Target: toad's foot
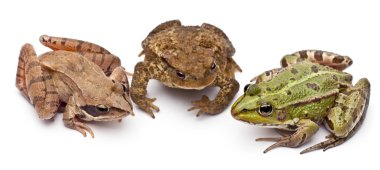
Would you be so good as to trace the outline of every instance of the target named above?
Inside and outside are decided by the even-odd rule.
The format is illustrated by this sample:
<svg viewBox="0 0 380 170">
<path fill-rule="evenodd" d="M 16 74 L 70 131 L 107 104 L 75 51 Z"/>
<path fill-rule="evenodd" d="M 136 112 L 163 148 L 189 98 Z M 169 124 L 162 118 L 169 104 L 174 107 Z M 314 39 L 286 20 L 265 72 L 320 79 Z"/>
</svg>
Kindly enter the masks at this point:
<svg viewBox="0 0 380 170">
<path fill-rule="evenodd" d="M 140 108 L 146 112 L 153 118 L 155 118 L 153 111 L 153 110 L 157 112 L 159 112 L 159 107 L 158 107 L 152 103 L 157 99 L 155 98 L 142 98 L 144 99 L 139 99 L 139 100 L 135 102 L 139 107 Z"/>
<path fill-rule="evenodd" d="M 215 114 L 214 108 L 217 107 L 215 103 L 214 102 L 209 100 L 208 96 L 205 95 L 204 94 L 200 100 L 192 101 L 192 103 L 194 106 L 187 110 L 190 111 L 194 110 L 199 109 L 199 110 L 196 116 L 198 117 L 199 116 L 202 114 L 206 113 L 209 114 Z"/>
</svg>

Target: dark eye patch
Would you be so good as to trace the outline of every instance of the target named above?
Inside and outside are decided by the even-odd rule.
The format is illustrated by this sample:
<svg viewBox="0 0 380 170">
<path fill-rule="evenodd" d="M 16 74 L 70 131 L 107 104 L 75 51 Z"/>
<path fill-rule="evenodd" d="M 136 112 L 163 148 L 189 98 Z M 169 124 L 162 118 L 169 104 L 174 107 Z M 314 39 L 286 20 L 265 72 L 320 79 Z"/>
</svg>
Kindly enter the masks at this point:
<svg viewBox="0 0 380 170">
<path fill-rule="evenodd" d="M 84 106 L 81 106 L 80 108 L 85 111 L 90 115 L 94 117 L 97 117 L 102 115 L 108 112 L 109 110 L 109 108 L 105 107 L 100 107 L 88 105 Z"/>
</svg>

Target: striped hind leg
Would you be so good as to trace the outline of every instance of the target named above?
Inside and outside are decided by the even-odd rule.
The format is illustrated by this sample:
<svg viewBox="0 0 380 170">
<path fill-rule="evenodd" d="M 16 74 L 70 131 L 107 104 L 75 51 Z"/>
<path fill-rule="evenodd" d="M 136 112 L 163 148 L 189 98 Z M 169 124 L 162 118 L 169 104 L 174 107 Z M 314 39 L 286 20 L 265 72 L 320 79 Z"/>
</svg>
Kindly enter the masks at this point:
<svg viewBox="0 0 380 170">
<path fill-rule="evenodd" d="M 343 70 L 352 65 L 352 61 L 350 57 L 346 56 L 339 55 L 331 52 L 322 51 L 318 50 L 302 50 L 289 55 L 284 56 L 281 61 L 281 66 L 284 67 L 295 64 L 302 61 L 306 60 L 331 67 L 338 70 Z"/>
<path fill-rule="evenodd" d="M 37 57 L 35 52 L 33 46 L 29 44 L 25 44 L 22 48 L 20 52 L 19 59 L 16 82 L 16 87 L 21 91 L 23 95 L 27 97 L 34 106 L 38 114 L 41 119 L 49 119 L 53 117 L 59 105 L 59 98 L 54 86 L 54 83 L 51 76 L 48 71 L 43 69 L 40 64 Z"/>
<path fill-rule="evenodd" d="M 65 38 L 48 36 L 43 34 L 40 38 L 40 42 L 44 45 L 54 50 L 63 50 L 68 51 L 77 52 L 81 54 L 88 59 L 92 61 L 100 67 L 104 72 L 107 76 L 110 75 L 115 68 L 121 65 L 121 63 L 120 59 L 116 56 L 110 53 L 109 51 L 102 47 L 98 45 L 93 43 L 80 40 Z"/>
<path fill-rule="evenodd" d="M 328 115 L 324 122 L 326 127 L 332 134 L 326 137 L 327 140 L 308 148 L 300 153 L 304 153 L 319 149 L 326 150 L 339 145 L 346 141 L 357 132 L 361 125 L 365 117 L 366 111 L 369 103 L 370 93 L 370 85 L 369 81 L 365 78 L 359 80 L 354 87 L 349 88 L 338 96 L 335 106 L 330 110 Z"/>
</svg>

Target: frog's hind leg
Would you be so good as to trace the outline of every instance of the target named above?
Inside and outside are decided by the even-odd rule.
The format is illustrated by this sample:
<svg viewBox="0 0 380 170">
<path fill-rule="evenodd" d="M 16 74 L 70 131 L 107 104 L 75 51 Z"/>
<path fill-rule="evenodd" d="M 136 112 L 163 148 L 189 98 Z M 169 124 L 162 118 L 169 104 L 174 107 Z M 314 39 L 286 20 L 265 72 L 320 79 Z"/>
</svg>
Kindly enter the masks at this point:
<svg viewBox="0 0 380 170">
<path fill-rule="evenodd" d="M 365 78 L 359 80 L 357 84 L 353 87 L 349 88 L 341 93 L 336 100 L 335 108 L 330 109 L 329 114 L 324 122 L 326 127 L 332 134 L 326 137 L 327 140 L 308 148 L 300 153 L 304 153 L 320 149 L 326 150 L 339 145 L 343 143 L 356 133 L 360 127 L 365 117 L 366 111 L 368 106 L 370 95 L 370 85 L 369 81 Z"/>
<path fill-rule="evenodd" d="M 289 55 L 284 56 L 281 61 L 281 66 L 284 67 L 295 64 L 302 61 L 306 60 L 331 67 L 338 70 L 343 70 L 351 65 L 352 65 L 352 61 L 350 57 L 346 56 L 339 55 L 331 52 L 322 51 L 318 50 L 302 50 L 304 51 L 299 51 Z"/>
<path fill-rule="evenodd" d="M 54 83 L 51 76 L 48 71 L 43 69 L 40 64 L 37 57 L 32 45 L 26 43 L 22 48 L 20 52 L 17 75 L 16 85 L 23 95 L 27 97 L 34 106 L 38 114 L 41 119 L 49 119 L 53 117 L 58 108 L 59 104 L 59 98 L 54 86 Z"/>
<path fill-rule="evenodd" d="M 63 50 L 68 51 L 77 52 L 81 54 L 85 57 L 90 60 L 96 64 L 104 71 L 107 76 L 110 75 L 115 68 L 121 65 L 121 62 L 119 58 L 111 53 L 103 47 L 93 43 L 80 40 L 66 38 L 47 36 L 49 35 L 42 35 L 40 38 L 40 42 L 44 45 L 54 50 Z"/>
</svg>

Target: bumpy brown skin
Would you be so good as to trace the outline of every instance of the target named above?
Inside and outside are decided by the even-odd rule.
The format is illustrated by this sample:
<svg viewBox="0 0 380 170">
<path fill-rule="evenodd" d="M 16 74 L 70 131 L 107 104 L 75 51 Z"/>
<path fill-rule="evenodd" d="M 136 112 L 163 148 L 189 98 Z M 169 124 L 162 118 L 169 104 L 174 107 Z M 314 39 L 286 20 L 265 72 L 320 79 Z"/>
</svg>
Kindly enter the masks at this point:
<svg viewBox="0 0 380 170">
<path fill-rule="evenodd" d="M 228 38 L 220 29 L 212 25 L 204 23 L 200 26 L 182 26 L 179 20 L 173 20 L 161 24 L 151 31 L 147 37 L 142 43 L 143 50 L 140 55 L 145 55 L 144 61 L 138 63 L 135 67 L 131 88 L 131 98 L 140 108 L 147 112 L 154 118 L 153 110 L 159 111 L 159 108 L 153 104 L 155 98 L 151 99 L 146 97 L 147 92 L 146 88 L 149 80 L 154 79 L 158 80 L 169 87 L 184 89 L 195 89 L 200 90 L 212 86 L 217 86 L 221 88 L 219 92 L 214 100 L 209 100 L 208 96 L 203 96 L 200 100 L 192 102 L 194 106 L 188 110 L 200 109 L 197 116 L 204 113 L 211 114 L 216 114 L 222 112 L 229 104 L 239 89 L 239 84 L 234 78 L 235 71 L 242 71 L 232 58 L 235 50 Z"/>
</svg>

